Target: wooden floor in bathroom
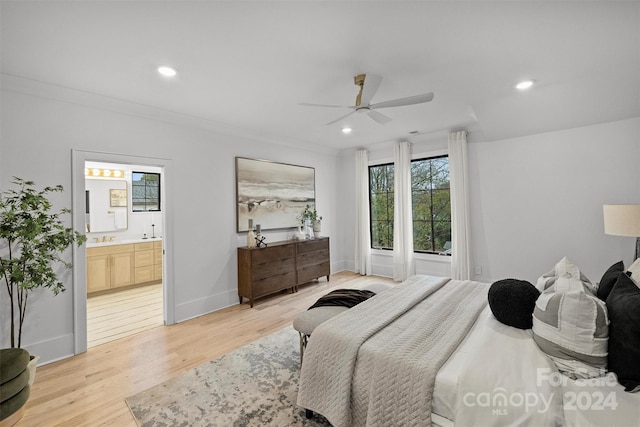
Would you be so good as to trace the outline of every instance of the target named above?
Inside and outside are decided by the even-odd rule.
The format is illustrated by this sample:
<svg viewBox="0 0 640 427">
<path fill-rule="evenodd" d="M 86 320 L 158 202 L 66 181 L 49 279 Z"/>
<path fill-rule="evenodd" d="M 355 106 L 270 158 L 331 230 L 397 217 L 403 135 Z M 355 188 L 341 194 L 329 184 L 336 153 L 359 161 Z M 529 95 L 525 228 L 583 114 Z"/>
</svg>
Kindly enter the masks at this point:
<svg viewBox="0 0 640 427">
<path fill-rule="evenodd" d="M 88 348 L 128 336 L 163 325 L 163 305 L 162 284 L 161 283 L 100 295 L 87 297 L 87 328 Z"/>
</svg>

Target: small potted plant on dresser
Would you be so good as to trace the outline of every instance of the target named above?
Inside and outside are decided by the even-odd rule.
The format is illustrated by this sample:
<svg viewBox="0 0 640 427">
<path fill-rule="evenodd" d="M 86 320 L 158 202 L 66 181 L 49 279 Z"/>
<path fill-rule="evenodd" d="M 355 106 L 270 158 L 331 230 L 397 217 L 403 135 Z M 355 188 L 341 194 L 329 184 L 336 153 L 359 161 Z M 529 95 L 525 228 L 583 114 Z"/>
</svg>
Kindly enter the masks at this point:
<svg viewBox="0 0 640 427">
<path fill-rule="evenodd" d="M 53 212 L 49 194 L 63 191 L 63 186 L 45 187 L 41 190 L 36 190 L 34 182 L 14 177 L 12 182 L 17 188 L 0 192 L 0 281 L 4 282 L 8 295 L 10 318 L 10 348 L 1 350 L 0 364 L 3 377 L 0 381 L 3 387 L 9 383 L 11 390 L 2 390 L 2 411 L 0 419 L 5 424 L 15 418 L 28 398 L 30 387 L 35 379 L 35 369 L 39 356 L 30 355 L 21 347 L 23 327 L 26 320 L 28 297 L 39 288 L 48 288 L 56 295 L 65 290 L 64 284 L 58 280 L 54 266 L 60 265 L 65 269 L 71 268 L 71 264 L 63 260 L 62 253 L 75 243 L 80 247 L 86 240 L 85 236 L 64 225 L 60 217 L 70 213 L 70 209 L 62 209 L 58 212 Z M 3 297 L 2 310 L 6 310 Z"/>
<path fill-rule="evenodd" d="M 305 220 L 309 221 L 313 228 L 313 232 L 315 237 L 320 237 L 322 216 L 320 216 L 315 208 L 311 208 L 310 205 L 306 205 L 306 206 L 301 216 Z"/>
</svg>

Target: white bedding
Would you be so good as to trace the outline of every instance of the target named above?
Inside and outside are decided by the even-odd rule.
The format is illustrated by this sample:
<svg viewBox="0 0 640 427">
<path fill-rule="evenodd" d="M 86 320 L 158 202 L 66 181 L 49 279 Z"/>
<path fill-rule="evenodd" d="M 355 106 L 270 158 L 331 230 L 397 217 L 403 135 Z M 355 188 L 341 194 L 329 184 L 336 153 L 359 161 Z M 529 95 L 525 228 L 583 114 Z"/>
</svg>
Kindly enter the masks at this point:
<svg viewBox="0 0 640 427">
<path fill-rule="evenodd" d="M 610 380 L 602 379 L 596 384 L 578 383 L 561 375 L 547 356 L 541 352 L 533 340 L 531 330 L 520 330 L 498 322 L 487 306 L 465 339 L 437 374 L 432 405 L 434 424 L 444 426 L 475 426 L 480 425 L 484 427 L 513 425 L 526 426 L 566 426 L 570 427 L 609 426 L 640 426 L 640 394 L 625 393 L 622 386 Z M 507 405 L 501 406 L 500 396 L 506 397 Z"/>
<path fill-rule="evenodd" d="M 323 323 L 315 329 L 305 352 L 297 401 L 300 406 L 321 413 L 335 426 L 374 426 L 403 425 L 424 426 L 429 424 L 434 381 L 439 369 L 466 335 L 486 303 L 488 285 L 482 283 L 424 276 L 414 276 L 403 283 L 342 313 Z"/>
</svg>

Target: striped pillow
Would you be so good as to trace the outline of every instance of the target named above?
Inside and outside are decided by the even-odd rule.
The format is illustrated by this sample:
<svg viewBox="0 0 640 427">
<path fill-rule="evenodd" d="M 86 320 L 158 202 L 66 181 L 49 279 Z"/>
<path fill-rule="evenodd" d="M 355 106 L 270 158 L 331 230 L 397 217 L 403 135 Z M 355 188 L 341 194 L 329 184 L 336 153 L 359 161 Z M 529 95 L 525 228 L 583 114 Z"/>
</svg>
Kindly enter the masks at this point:
<svg viewBox="0 0 640 427">
<path fill-rule="evenodd" d="M 605 375 L 607 362 L 609 326 L 608 314 L 605 303 L 591 294 L 578 290 L 563 292 L 555 292 L 548 290 L 538 298 L 533 314 L 533 337 L 539 348 L 549 356 L 560 371 L 572 378 L 592 378 Z"/>
</svg>

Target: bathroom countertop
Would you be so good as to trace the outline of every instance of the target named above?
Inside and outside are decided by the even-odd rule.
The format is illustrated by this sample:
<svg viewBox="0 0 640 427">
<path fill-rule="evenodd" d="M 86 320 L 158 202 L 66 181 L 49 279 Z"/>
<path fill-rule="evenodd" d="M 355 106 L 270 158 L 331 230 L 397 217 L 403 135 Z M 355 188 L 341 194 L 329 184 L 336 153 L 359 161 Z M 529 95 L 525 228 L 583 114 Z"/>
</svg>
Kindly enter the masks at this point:
<svg viewBox="0 0 640 427">
<path fill-rule="evenodd" d="M 120 245 L 138 243 L 145 243 L 157 241 L 161 241 L 163 238 L 158 237 L 154 238 L 149 238 L 145 239 L 139 238 L 129 238 L 117 239 L 117 238 L 112 241 L 108 242 L 102 242 L 96 243 L 93 238 L 89 238 L 86 243 L 87 248 L 107 246 Z"/>
</svg>

